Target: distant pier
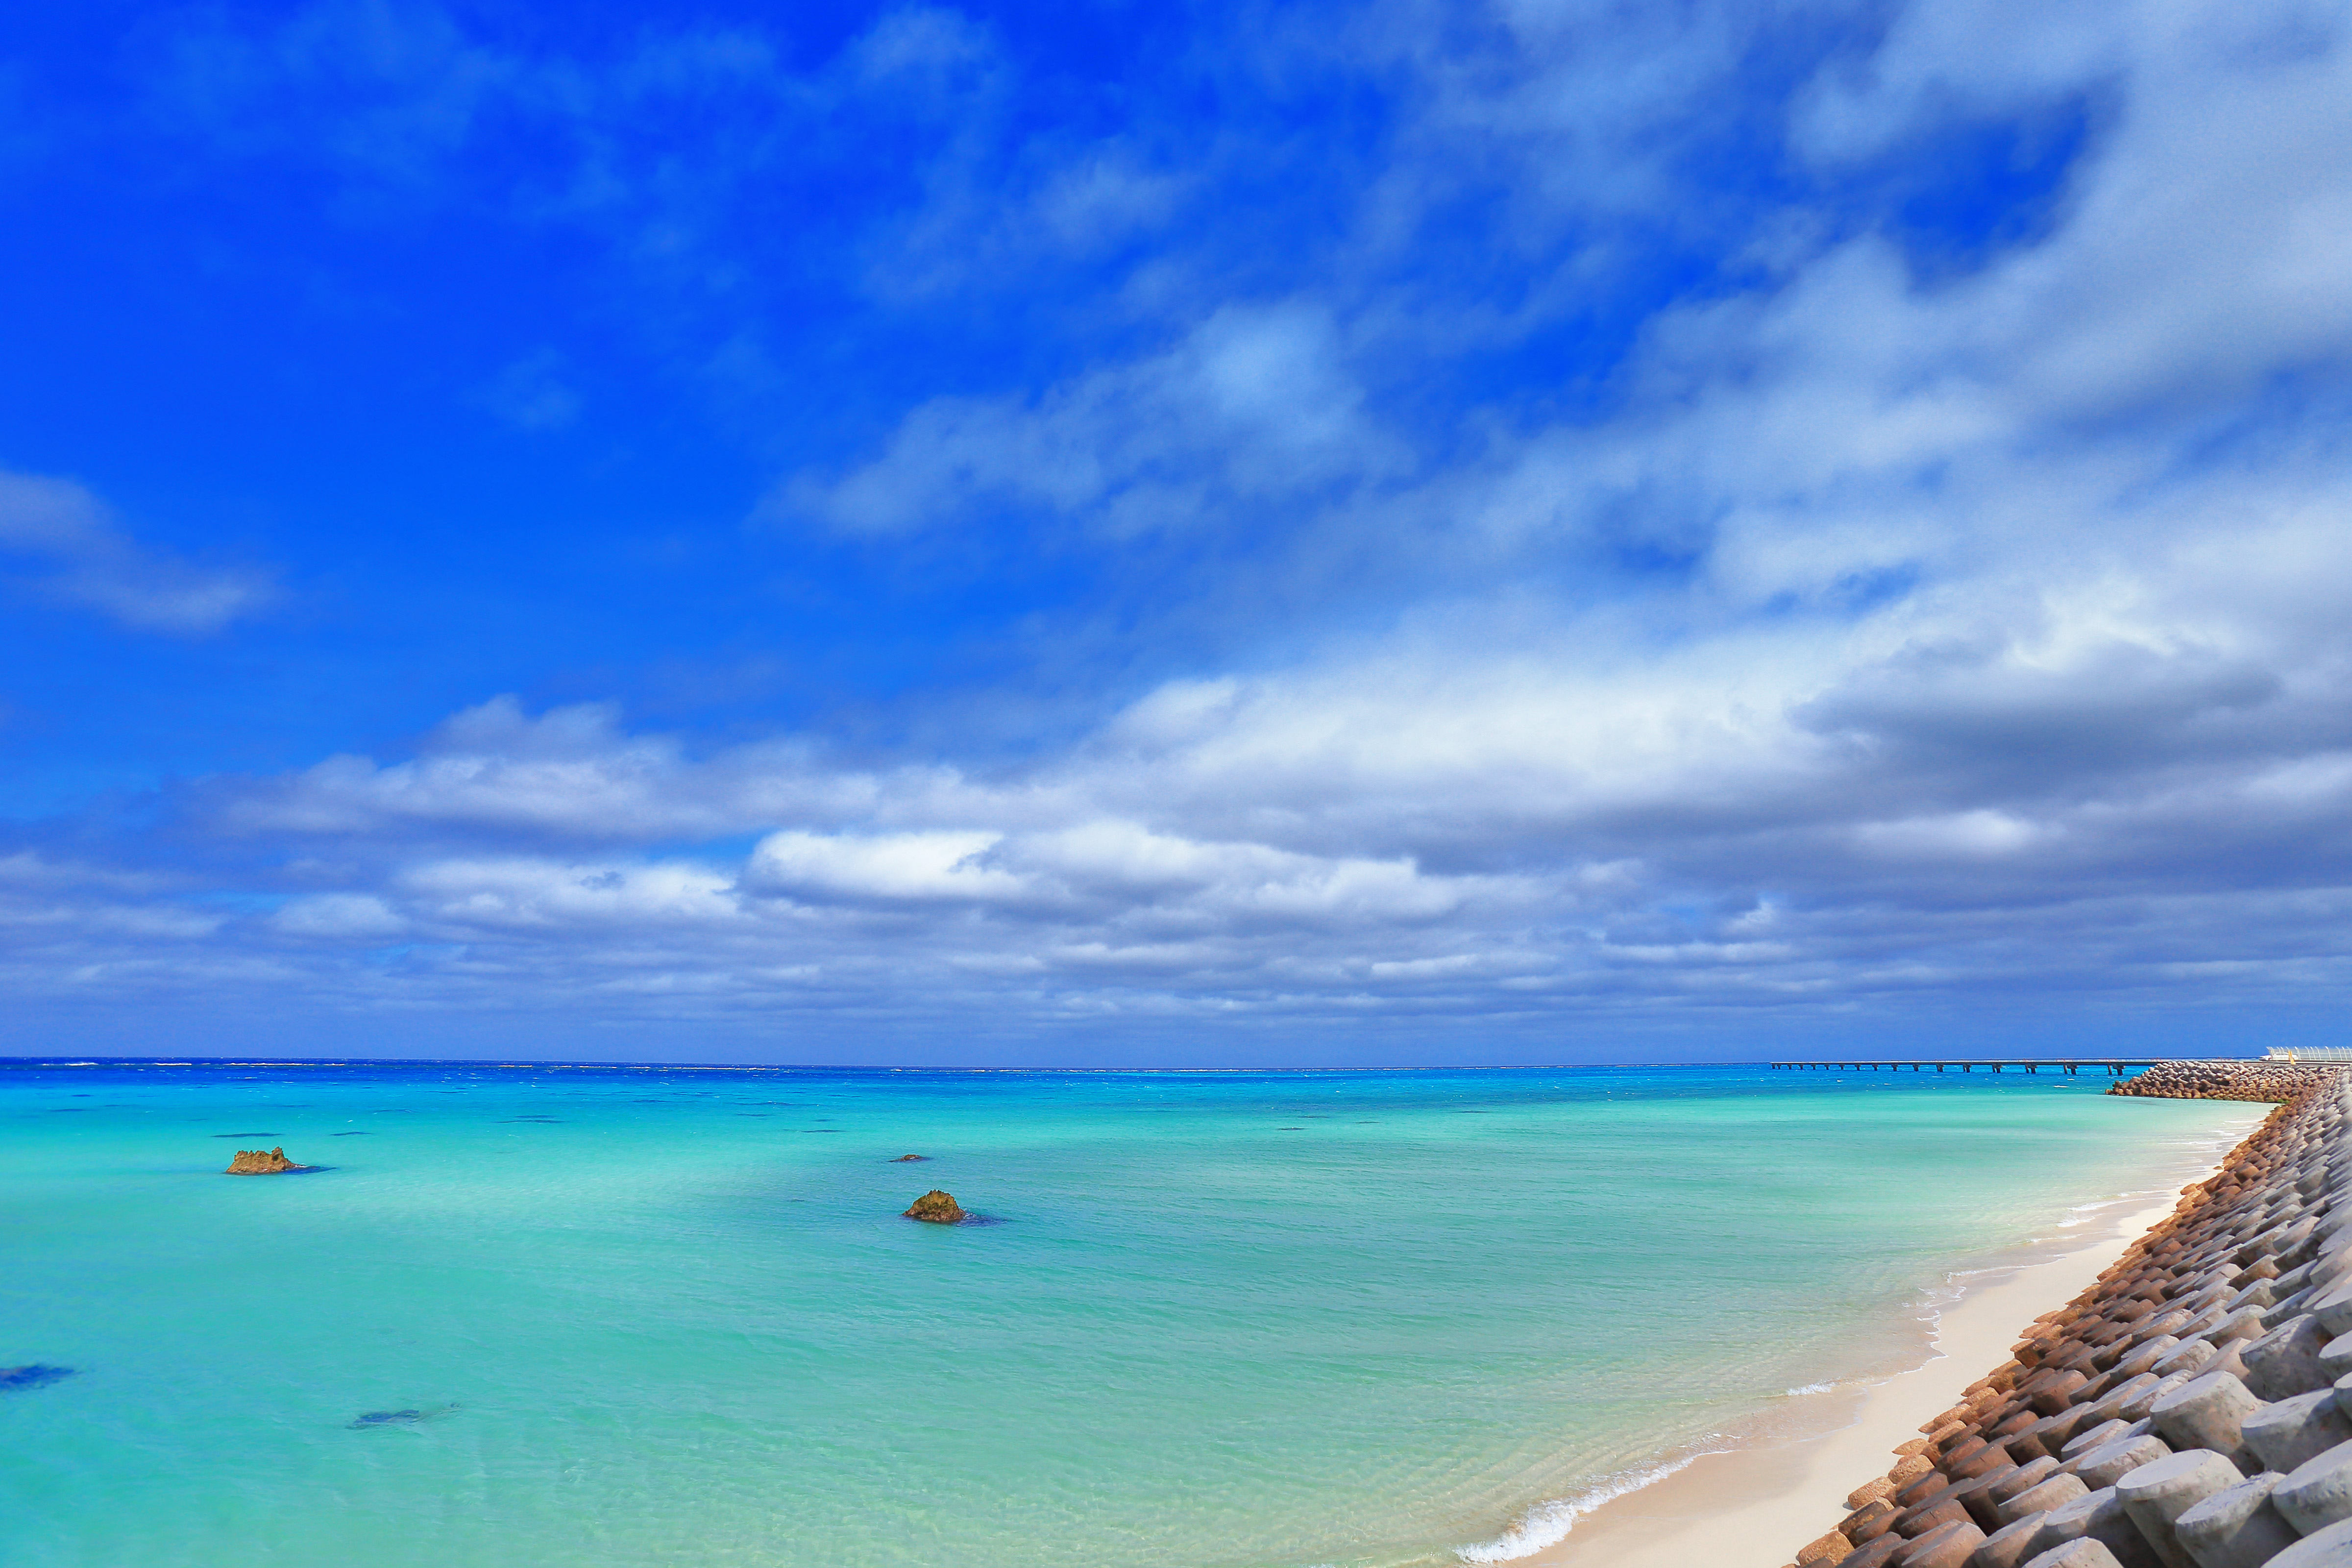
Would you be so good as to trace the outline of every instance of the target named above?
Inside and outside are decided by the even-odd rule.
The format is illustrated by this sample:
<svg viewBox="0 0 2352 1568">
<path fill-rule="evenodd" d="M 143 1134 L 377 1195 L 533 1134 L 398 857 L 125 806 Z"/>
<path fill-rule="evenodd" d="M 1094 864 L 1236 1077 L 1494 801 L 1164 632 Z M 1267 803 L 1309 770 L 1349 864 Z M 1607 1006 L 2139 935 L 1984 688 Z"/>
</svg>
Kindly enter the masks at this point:
<svg viewBox="0 0 2352 1568">
<path fill-rule="evenodd" d="M 2116 1078 L 2126 1077 L 2129 1069 L 2153 1068 L 2158 1058 L 1955 1058 L 1916 1060 L 1878 1059 L 1775 1061 L 1769 1065 L 1775 1070 L 1870 1071 L 1931 1070 L 1940 1073 L 1951 1068 L 1969 1073 L 1980 1067 L 1997 1074 L 2007 1068 L 2019 1068 L 2032 1075 L 2043 1068 L 2055 1068 L 2073 1077 L 2084 1068 L 2099 1069 Z"/>
</svg>

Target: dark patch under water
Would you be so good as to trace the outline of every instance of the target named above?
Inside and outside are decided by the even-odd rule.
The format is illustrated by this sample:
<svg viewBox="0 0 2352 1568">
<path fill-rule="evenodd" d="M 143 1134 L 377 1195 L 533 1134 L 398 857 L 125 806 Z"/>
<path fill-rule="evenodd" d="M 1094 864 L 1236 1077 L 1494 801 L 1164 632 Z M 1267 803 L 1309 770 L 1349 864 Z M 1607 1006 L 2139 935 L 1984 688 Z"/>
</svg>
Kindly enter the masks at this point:
<svg viewBox="0 0 2352 1568">
<path fill-rule="evenodd" d="M 373 1135 L 366 1131 L 340 1131 L 331 1135 L 334 1137 Z"/>
<path fill-rule="evenodd" d="M 415 1409 L 369 1412 L 360 1415 L 346 1425 L 348 1429 L 360 1430 L 399 1426 L 411 1426 L 456 1413 L 459 1406 L 454 1402 L 448 1405 L 423 1410 Z"/>
<path fill-rule="evenodd" d="M 216 1133 L 209 1136 L 218 1139 L 268 1138 L 281 1135 L 273 1131 L 260 1132 L 233 1132 Z"/>
<path fill-rule="evenodd" d="M 66 1367 L 35 1363 L 24 1365 L 0 1368 L 0 1390 L 19 1390 L 41 1387 L 75 1374 L 76 1369 Z"/>
</svg>

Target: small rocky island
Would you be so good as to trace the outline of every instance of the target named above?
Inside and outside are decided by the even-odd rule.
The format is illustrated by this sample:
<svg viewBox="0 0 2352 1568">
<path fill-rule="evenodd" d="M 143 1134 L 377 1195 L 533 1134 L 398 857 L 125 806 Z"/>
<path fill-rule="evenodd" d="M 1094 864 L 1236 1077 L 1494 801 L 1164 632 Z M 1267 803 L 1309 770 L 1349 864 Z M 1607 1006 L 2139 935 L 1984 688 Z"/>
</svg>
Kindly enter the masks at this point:
<svg viewBox="0 0 2352 1568">
<path fill-rule="evenodd" d="M 897 1157 L 892 1163 L 903 1163 L 922 1162 L 930 1158 L 919 1153 L 908 1153 Z"/>
<path fill-rule="evenodd" d="M 905 1217 L 938 1224 L 957 1224 L 968 1217 L 952 1195 L 942 1190 L 934 1189 L 917 1199 L 904 1214 Z"/>
<path fill-rule="evenodd" d="M 266 1151 L 238 1151 L 224 1173 L 243 1174 L 281 1173 L 304 1171 L 310 1169 L 287 1159 L 281 1146 Z"/>
</svg>

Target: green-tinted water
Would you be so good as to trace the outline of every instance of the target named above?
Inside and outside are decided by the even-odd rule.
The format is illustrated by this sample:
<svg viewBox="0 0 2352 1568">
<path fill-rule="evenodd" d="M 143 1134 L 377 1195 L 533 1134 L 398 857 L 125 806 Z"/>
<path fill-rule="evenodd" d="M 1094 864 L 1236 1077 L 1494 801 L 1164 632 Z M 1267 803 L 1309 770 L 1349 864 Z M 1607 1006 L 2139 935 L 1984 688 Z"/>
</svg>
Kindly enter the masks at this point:
<svg viewBox="0 0 2352 1568">
<path fill-rule="evenodd" d="M 0 1558 L 20 1564 L 752 1564 L 817 1568 L 1255 1568 L 1449 1563 L 1559 1529 L 1573 1503 L 1769 1410 L 1795 1385 L 1892 1366 L 1916 1342 L 1916 1308 L 1952 1268 L 2055 1229 L 2088 1200 L 2177 1183 L 2220 1149 L 2221 1107 L 2103 1098 L 2093 1081 L 1802 1075 L 1716 1069 L 1223 1075 L 949 1074 L 383 1067 L 100 1068 L 0 1069 L 0 1200 L 9 1261 L 0 1293 L 0 1363 L 72 1366 L 73 1376 L 0 1393 Z M 215 1173 L 236 1148 L 280 1143 L 320 1173 L 235 1180 Z M 943 1229 L 897 1217 L 933 1184 L 992 1222 Z"/>
</svg>

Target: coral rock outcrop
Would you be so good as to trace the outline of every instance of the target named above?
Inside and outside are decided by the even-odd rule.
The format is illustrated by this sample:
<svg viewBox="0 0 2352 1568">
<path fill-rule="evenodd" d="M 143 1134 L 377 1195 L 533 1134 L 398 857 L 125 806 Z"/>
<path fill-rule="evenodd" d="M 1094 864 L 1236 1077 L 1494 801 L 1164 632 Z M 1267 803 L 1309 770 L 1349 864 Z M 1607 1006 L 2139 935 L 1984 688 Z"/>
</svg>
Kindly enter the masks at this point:
<svg viewBox="0 0 2352 1568">
<path fill-rule="evenodd" d="M 224 1173 L 237 1174 L 277 1173 L 300 1171 L 306 1168 L 288 1159 L 281 1146 L 266 1151 L 238 1151 Z"/>
<path fill-rule="evenodd" d="M 968 1216 L 952 1195 L 942 1190 L 934 1189 L 917 1199 L 904 1214 L 905 1217 L 938 1224 L 957 1224 Z"/>
</svg>

